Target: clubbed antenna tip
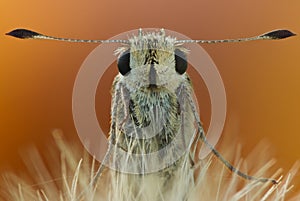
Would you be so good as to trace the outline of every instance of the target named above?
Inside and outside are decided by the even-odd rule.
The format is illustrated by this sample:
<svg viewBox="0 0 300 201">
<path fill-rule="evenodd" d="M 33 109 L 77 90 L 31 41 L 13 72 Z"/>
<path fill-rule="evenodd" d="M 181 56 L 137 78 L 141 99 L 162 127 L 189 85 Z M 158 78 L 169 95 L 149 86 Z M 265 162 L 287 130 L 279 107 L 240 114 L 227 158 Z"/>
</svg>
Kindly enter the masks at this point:
<svg viewBox="0 0 300 201">
<path fill-rule="evenodd" d="M 282 39 L 286 38 L 297 35 L 288 30 L 274 30 L 276 31 L 269 32 L 265 34 L 261 35 L 261 37 L 265 37 L 271 39 Z"/>
<path fill-rule="evenodd" d="M 22 39 L 27 39 L 34 38 L 36 36 L 42 35 L 36 32 L 25 29 L 16 29 L 12 31 L 5 34 L 7 35 Z"/>
</svg>

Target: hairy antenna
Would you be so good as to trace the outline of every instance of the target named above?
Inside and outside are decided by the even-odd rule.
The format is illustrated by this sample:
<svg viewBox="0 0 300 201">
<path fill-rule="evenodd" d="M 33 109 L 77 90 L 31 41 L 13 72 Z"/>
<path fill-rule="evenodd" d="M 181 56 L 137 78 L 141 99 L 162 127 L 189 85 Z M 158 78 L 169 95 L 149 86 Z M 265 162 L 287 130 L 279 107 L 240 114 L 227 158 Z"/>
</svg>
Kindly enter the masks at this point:
<svg viewBox="0 0 300 201">
<path fill-rule="evenodd" d="M 127 40 L 97 40 L 81 39 L 77 39 L 63 38 L 51 36 L 46 35 L 35 32 L 30 30 L 24 29 L 17 29 L 5 34 L 7 35 L 22 39 L 35 39 L 54 40 L 67 42 L 84 43 L 123 43 L 127 44 L 130 42 Z"/>
<path fill-rule="evenodd" d="M 261 35 L 247 38 L 230 39 L 212 40 L 177 40 L 176 43 L 205 43 L 209 44 L 220 43 L 226 43 L 243 42 L 259 40 L 275 40 L 287 38 L 293 36 L 297 35 L 288 30 L 275 30 Z"/>
</svg>

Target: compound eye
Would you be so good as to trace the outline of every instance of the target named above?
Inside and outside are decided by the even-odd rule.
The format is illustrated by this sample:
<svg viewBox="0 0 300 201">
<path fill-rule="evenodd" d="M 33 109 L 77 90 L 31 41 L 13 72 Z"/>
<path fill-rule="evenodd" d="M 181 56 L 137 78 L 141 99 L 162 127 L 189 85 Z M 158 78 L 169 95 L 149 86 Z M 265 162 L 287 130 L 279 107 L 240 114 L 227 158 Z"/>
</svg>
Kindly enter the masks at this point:
<svg viewBox="0 0 300 201">
<path fill-rule="evenodd" d="M 131 69 L 130 66 L 130 51 L 128 50 L 126 51 L 120 55 L 120 56 L 117 61 L 117 64 L 119 72 L 124 76 L 129 73 Z"/>
<path fill-rule="evenodd" d="M 177 73 L 181 75 L 185 73 L 187 69 L 188 64 L 187 61 L 186 54 L 182 51 L 178 49 L 176 49 L 175 52 L 175 69 Z"/>
</svg>

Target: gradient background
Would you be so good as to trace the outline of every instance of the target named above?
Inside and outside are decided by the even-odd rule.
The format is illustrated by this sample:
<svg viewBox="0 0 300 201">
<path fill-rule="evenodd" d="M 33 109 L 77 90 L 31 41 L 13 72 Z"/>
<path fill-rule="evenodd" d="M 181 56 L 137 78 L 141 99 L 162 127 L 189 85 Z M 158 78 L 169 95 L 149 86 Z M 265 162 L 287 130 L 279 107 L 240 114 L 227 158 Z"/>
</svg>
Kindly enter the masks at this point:
<svg viewBox="0 0 300 201">
<path fill-rule="evenodd" d="M 93 44 L 76 44 L 51 41 L 23 41 L 5 36 L 4 33 L 16 28 L 29 28 L 45 34 L 65 37 L 95 39 L 106 39 L 125 31 L 142 27 L 161 27 L 182 33 L 194 39 L 215 39 L 245 37 L 251 36 L 279 28 L 287 28 L 300 34 L 299 22 L 300 16 L 300 0 L 280 1 L 269 0 L 227 1 L 205 1 L 201 0 L 185 1 L 154 0 L 150 1 L 133 0 L 129 1 L 79 1 L 75 0 L 29 1 L 13 1 L 1 0 L 0 5 L 0 66 L 0 171 L 9 170 L 23 170 L 21 154 L 33 144 L 39 147 L 41 151 L 51 138 L 51 132 L 55 129 L 61 129 L 68 139 L 78 141 L 78 137 L 73 123 L 71 106 L 73 84 L 81 64 L 86 57 L 97 45 Z M 300 37 L 296 37 L 281 41 L 265 41 L 235 44 L 203 45 L 218 67 L 226 88 L 228 103 L 228 118 L 223 137 L 234 136 L 233 142 L 242 143 L 244 157 L 259 142 L 264 138 L 271 146 L 271 155 L 277 159 L 276 167 L 282 167 L 286 173 L 293 163 L 300 158 L 300 105 Z M 96 98 L 103 101 L 97 108 L 99 119 L 104 130 L 108 131 L 109 122 L 110 94 L 109 89 L 114 76 L 117 72 L 115 67 L 111 67 L 101 82 L 101 88 Z M 208 94 L 203 83 L 195 89 L 198 94 L 202 119 L 205 125 L 209 124 L 210 114 Z M 198 83 L 197 76 L 193 76 L 193 82 Z"/>
</svg>

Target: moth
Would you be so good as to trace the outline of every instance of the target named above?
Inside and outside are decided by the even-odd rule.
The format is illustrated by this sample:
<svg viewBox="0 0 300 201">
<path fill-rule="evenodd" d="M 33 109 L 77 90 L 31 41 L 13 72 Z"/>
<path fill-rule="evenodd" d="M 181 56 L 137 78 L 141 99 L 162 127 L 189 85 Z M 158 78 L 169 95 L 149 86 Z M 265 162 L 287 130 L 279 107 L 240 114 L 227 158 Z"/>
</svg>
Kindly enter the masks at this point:
<svg viewBox="0 0 300 201">
<path fill-rule="evenodd" d="M 197 167 L 196 148 L 201 140 L 223 164 L 231 171 L 247 180 L 256 180 L 262 182 L 270 182 L 277 184 L 276 180 L 268 178 L 257 178 L 241 172 L 228 162 L 207 140 L 198 114 L 193 96 L 193 90 L 189 76 L 186 72 L 188 65 L 187 54 L 188 50 L 183 45 L 187 43 L 218 43 L 239 42 L 259 40 L 276 40 L 296 35 L 288 30 L 276 30 L 255 37 L 235 39 L 213 40 L 179 40 L 174 37 L 166 35 L 163 29 L 156 32 L 144 32 L 140 29 L 138 34 L 126 40 L 85 40 L 54 37 L 23 29 L 16 29 L 6 34 L 23 39 L 37 39 L 56 40 L 70 42 L 99 43 L 120 43 L 121 45 L 116 51 L 118 55 L 117 64 L 119 73 L 115 78 L 113 84 L 111 116 L 111 123 L 109 135 L 109 147 L 104 158 L 104 162 L 113 164 L 119 171 L 114 172 L 114 181 L 111 182 L 112 188 L 117 189 L 114 194 L 110 195 L 110 200 L 123 200 L 120 194 L 125 193 L 129 194 L 128 200 L 188 200 L 188 193 L 196 184 L 194 172 Z M 104 169 L 101 165 L 91 183 L 91 187 L 95 186 Z M 81 193 L 80 197 L 85 196 Z"/>
</svg>

